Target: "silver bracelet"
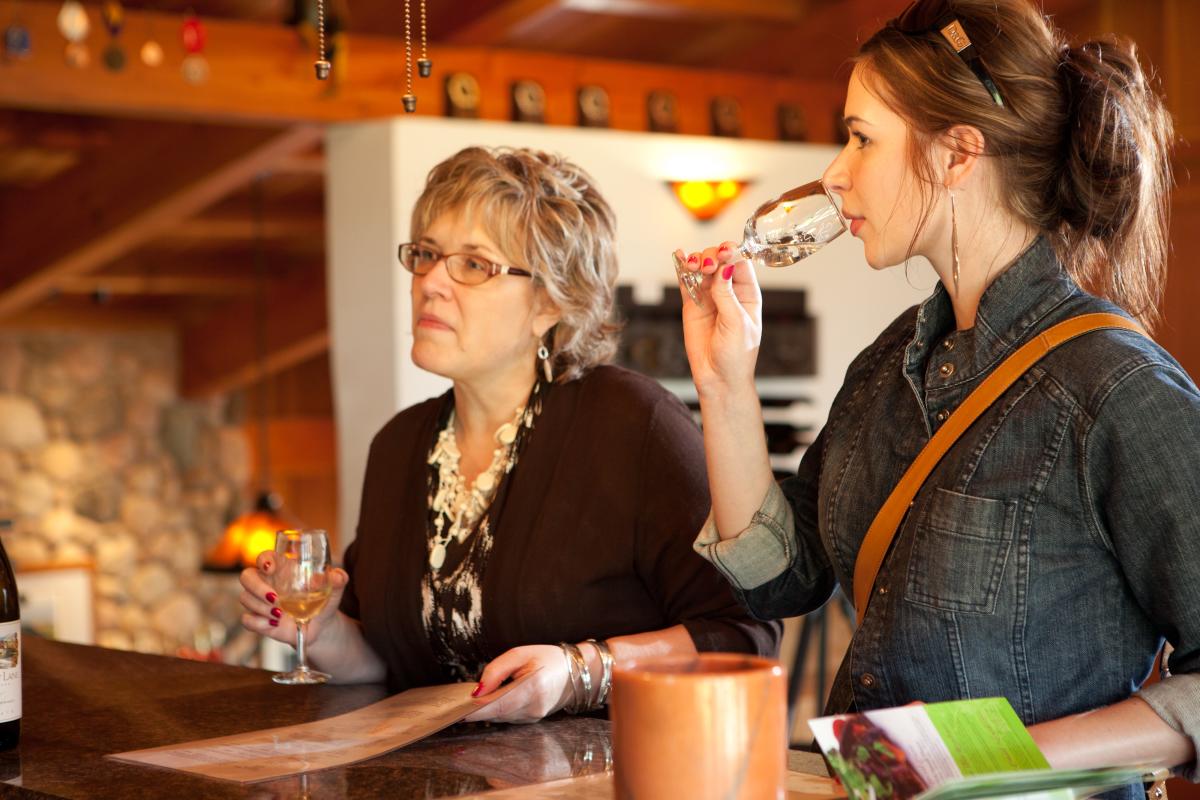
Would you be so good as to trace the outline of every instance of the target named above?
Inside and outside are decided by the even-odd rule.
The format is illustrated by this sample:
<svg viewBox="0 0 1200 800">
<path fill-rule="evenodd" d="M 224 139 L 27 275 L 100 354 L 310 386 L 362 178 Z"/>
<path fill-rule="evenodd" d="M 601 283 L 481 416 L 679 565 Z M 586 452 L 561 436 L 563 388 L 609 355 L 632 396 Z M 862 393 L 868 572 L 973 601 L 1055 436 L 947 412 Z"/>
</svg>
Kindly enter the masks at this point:
<svg viewBox="0 0 1200 800">
<path fill-rule="evenodd" d="M 575 701 L 571 706 L 565 709 L 568 713 L 577 714 L 590 708 L 591 688 L 591 678 L 589 668 L 578 647 L 572 643 L 562 642 L 560 646 L 568 657 L 569 665 L 569 672 L 573 687 L 573 693 Z"/>
<path fill-rule="evenodd" d="M 571 658 L 571 653 L 562 642 L 558 642 L 559 649 L 563 651 L 563 659 L 566 663 L 566 679 L 571 683 L 571 699 L 569 703 L 563 706 L 564 711 L 576 703 L 580 702 L 580 682 L 576 679 L 575 672 L 575 658 Z"/>
<path fill-rule="evenodd" d="M 595 708 L 601 708 L 606 704 L 611 691 L 614 661 L 611 651 L 606 641 L 599 641 L 595 639 L 588 639 L 587 642 L 591 643 L 596 649 L 600 659 L 602 671 Z"/>
</svg>

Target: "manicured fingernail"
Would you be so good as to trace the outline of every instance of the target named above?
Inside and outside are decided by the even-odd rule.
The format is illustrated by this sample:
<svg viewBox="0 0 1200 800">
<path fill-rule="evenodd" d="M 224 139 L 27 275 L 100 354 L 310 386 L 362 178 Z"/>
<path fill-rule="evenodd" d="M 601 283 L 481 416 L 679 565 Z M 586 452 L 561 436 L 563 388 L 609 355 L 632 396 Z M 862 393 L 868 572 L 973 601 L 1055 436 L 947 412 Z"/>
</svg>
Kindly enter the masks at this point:
<svg viewBox="0 0 1200 800">
<path fill-rule="evenodd" d="M 273 627 L 277 627 L 279 625 L 280 621 L 277 619 L 272 618 L 268 620 L 269 624 Z"/>
<path fill-rule="evenodd" d="M 689 264 L 695 264 L 698 262 L 698 258 L 694 253 L 688 257 L 687 262 Z"/>
<path fill-rule="evenodd" d="M 281 618 L 283 613 L 280 608 L 276 607 L 277 608 L 272 608 L 270 612 L 273 617 L 277 618 Z"/>
<path fill-rule="evenodd" d="M 483 685 L 481 681 L 472 692 L 471 695 L 473 697 L 477 697 L 481 691 L 483 687 Z"/>
<path fill-rule="evenodd" d="M 276 593 L 272 592 L 268 592 L 265 596 L 266 601 L 270 603 L 275 603 L 277 599 Z"/>
<path fill-rule="evenodd" d="M 730 280 L 733 274 L 734 270 L 734 265 L 729 265 L 724 268 L 722 272 L 722 276 L 724 280 Z"/>
<path fill-rule="evenodd" d="M 706 257 L 703 262 L 703 266 L 707 268 L 713 266 L 715 262 L 710 258 Z"/>
<path fill-rule="evenodd" d="M 719 248 L 718 253 L 722 255 L 728 254 L 730 251 L 728 244 L 722 244 Z"/>
</svg>

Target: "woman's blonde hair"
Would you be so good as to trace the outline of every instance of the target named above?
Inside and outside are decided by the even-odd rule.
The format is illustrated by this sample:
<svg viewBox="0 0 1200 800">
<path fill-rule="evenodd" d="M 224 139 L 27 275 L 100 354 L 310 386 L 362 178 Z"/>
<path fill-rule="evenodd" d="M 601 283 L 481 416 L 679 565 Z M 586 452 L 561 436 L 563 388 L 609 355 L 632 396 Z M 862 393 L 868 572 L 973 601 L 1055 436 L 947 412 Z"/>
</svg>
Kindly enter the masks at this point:
<svg viewBox="0 0 1200 800">
<path fill-rule="evenodd" d="M 1173 128 L 1170 116 L 1143 72 L 1132 43 L 1111 37 L 1072 47 L 1029 0 L 920 0 L 863 44 L 855 61 L 864 65 L 864 79 L 875 94 L 910 125 L 910 161 L 925 188 L 925 211 L 917 236 L 931 212 L 938 183 L 930 155 L 934 141 L 944 141 L 954 125 L 970 125 L 983 132 L 986 157 L 995 159 L 1006 208 L 1017 218 L 1047 234 L 1064 266 L 1080 286 L 1125 308 L 1149 329 L 1157 320 L 1166 277 Z M 937 28 L 947 19 L 958 19 L 1002 97 L 1003 107 L 995 103 L 979 78 L 952 49 Z"/>
<path fill-rule="evenodd" d="M 585 171 L 558 155 L 527 149 L 469 147 L 433 167 L 412 214 L 412 239 L 417 240 L 440 215 L 454 210 L 476 219 L 513 265 L 531 270 L 535 287 L 542 287 L 561 315 L 548 344 L 556 380 L 570 380 L 613 357 L 619 327 L 610 320 L 618 269 L 615 250 L 615 216 Z"/>
</svg>

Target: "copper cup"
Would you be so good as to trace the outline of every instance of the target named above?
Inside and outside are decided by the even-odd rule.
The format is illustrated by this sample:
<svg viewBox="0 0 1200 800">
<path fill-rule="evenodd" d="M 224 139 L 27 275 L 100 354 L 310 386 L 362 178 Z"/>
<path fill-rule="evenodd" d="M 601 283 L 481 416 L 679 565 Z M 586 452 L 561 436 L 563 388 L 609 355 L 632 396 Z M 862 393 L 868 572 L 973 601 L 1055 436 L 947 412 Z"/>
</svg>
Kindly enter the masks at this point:
<svg viewBox="0 0 1200 800">
<path fill-rule="evenodd" d="M 705 800 L 782 800 L 786 793 L 786 687 L 783 667 L 774 660 L 737 654 L 705 653 L 697 655 L 626 662 L 615 670 L 610 708 L 614 754 L 615 792 L 618 800 Z"/>
</svg>

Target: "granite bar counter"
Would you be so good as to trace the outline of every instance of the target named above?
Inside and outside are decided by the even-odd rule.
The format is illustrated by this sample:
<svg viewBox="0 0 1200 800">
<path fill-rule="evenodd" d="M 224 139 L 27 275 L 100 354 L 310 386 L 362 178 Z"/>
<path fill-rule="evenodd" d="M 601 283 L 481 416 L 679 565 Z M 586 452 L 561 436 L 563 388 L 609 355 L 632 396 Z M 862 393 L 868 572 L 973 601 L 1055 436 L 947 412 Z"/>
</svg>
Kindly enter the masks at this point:
<svg viewBox="0 0 1200 800">
<path fill-rule="evenodd" d="M 20 748 L 0 755 L 0 798 L 153 798 L 166 797 L 283 799 L 294 798 L 442 798 L 602 771 L 608 766 L 611 752 L 608 721 L 591 718 L 552 719 L 536 725 L 460 725 L 408 747 L 353 765 L 270 782 L 243 785 L 107 759 L 106 754 L 317 720 L 359 708 L 385 697 L 383 686 L 279 686 L 265 671 L 61 643 L 27 636 L 22 654 L 24 706 Z"/>
</svg>

